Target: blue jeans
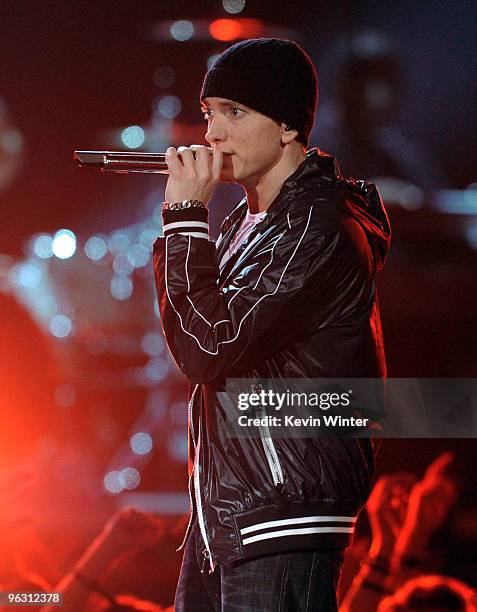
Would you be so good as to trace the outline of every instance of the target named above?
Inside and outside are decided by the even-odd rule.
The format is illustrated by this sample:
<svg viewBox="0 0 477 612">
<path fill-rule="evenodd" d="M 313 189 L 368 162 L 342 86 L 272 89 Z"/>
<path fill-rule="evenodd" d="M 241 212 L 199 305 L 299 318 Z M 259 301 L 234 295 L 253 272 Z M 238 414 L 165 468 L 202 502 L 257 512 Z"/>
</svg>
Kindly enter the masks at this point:
<svg viewBox="0 0 477 612">
<path fill-rule="evenodd" d="M 209 574 L 209 566 L 203 555 L 204 545 L 196 522 L 186 544 L 175 599 L 175 612 L 334 612 L 338 610 L 336 592 L 341 571 L 344 551 L 342 549 L 298 552 L 269 555 L 249 560 L 236 562 L 233 566 L 218 565 L 213 573 Z"/>
</svg>

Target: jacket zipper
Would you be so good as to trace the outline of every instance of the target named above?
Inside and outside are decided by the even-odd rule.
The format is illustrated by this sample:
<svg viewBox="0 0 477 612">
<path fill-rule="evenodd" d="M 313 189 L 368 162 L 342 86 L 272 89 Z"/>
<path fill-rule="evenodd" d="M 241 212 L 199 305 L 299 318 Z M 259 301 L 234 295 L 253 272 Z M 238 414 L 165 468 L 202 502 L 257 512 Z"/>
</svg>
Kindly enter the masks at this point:
<svg viewBox="0 0 477 612">
<path fill-rule="evenodd" d="M 180 551 L 184 546 L 186 542 L 192 525 L 194 513 L 194 507 L 191 489 L 191 484 L 193 476 L 193 471 L 189 474 L 188 483 L 188 492 L 190 504 L 191 509 L 187 526 L 182 542 L 176 550 L 176 552 Z"/>
<path fill-rule="evenodd" d="M 176 552 L 181 550 L 184 546 L 187 540 L 192 523 L 194 514 L 194 507 L 191 489 L 191 482 L 195 469 L 195 450 L 196 444 L 194 435 L 193 414 L 193 405 L 195 394 L 199 386 L 197 383 L 191 395 L 191 397 L 188 403 L 188 421 L 193 445 L 194 453 L 194 464 L 191 472 L 188 479 L 188 492 L 190 504 L 191 509 L 187 526 L 182 542 L 176 550 Z"/>
<path fill-rule="evenodd" d="M 193 405 L 195 397 L 195 394 L 200 385 L 196 384 L 192 393 L 190 399 L 188 403 L 188 420 L 192 439 L 194 448 L 194 450 L 196 445 L 194 432 L 193 413 Z"/>
<path fill-rule="evenodd" d="M 200 531 L 206 548 L 204 551 L 204 558 L 208 557 L 210 565 L 209 573 L 213 573 L 216 563 L 213 561 L 206 531 L 204 516 L 203 517 L 202 503 L 200 491 L 199 461 L 201 438 L 201 422 L 199 418 L 199 427 L 197 445 L 195 449 L 194 464 L 193 474 L 194 478 L 196 506 Z"/>
<path fill-rule="evenodd" d="M 274 443 L 267 425 L 261 425 L 259 429 L 262 443 L 272 476 L 275 487 L 284 483 L 284 477 L 282 469 L 276 450 Z M 262 417 L 266 415 L 264 410 L 260 407 L 257 411 Z"/>
</svg>

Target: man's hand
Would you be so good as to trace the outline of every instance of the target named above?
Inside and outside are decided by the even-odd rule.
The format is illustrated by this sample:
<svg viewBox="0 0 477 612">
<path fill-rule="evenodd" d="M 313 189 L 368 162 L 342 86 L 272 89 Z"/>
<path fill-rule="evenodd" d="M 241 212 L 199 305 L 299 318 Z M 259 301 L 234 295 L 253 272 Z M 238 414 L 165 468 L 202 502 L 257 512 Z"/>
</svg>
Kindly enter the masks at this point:
<svg viewBox="0 0 477 612">
<path fill-rule="evenodd" d="M 223 155 L 219 150 L 200 145 L 192 145 L 188 147 L 181 146 L 177 150 L 173 147 L 169 147 L 166 152 L 166 160 L 169 171 L 169 176 L 165 193 L 165 201 L 170 202 L 177 202 L 187 199 L 201 200 L 206 206 L 211 198 L 219 181 L 223 162 Z"/>
<path fill-rule="evenodd" d="M 416 480 L 415 476 L 409 473 L 391 473 L 381 477 L 374 487 L 366 506 L 367 511 L 372 531 L 372 541 L 369 556 L 390 560 L 396 540 L 404 523 L 408 505 L 409 493 Z"/>
<path fill-rule="evenodd" d="M 397 559 L 408 556 L 420 557 L 424 552 L 434 532 L 442 526 L 457 498 L 457 489 L 453 479 L 449 472 L 454 460 L 454 455 L 450 452 L 445 452 L 436 458 L 427 469 L 423 479 L 412 488 L 409 498 L 409 505 L 405 521 L 396 543 L 395 551 Z"/>
</svg>

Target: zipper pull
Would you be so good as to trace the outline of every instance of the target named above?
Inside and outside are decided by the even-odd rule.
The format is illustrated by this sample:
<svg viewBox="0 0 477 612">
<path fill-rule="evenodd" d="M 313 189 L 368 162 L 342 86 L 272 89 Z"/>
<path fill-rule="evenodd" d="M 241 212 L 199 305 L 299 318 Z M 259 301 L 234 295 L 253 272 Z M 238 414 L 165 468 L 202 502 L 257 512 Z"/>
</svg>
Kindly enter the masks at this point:
<svg viewBox="0 0 477 612">
<path fill-rule="evenodd" d="M 210 566 L 208 571 L 209 575 L 213 573 L 215 569 L 216 565 L 216 561 L 212 561 L 211 557 L 210 557 L 208 552 L 207 549 L 203 549 L 202 554 L 203 557 L 201 569 L 201 573 L 205 573 L 205 566 L 208 560 Z"/>
<path fill-rule="evenodd" d="M 205 566 L 208 559 L 208 554 L 207 549 L 204 548 L 202 552 L 203 560 L 202 559 L 201 573 L 204 573 L 205 571 Z"/>
</svg>

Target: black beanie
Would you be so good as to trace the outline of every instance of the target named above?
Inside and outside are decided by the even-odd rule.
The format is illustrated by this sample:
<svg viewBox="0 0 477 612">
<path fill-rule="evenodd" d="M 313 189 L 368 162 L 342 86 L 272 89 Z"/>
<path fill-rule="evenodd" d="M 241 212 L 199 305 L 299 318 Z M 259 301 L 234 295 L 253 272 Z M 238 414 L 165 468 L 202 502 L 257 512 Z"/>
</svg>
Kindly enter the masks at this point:
<svg viewBox="0 0 477 612">
<path fill-rule="evenodd" d="M 306 146 L 313 126 L 318 96 L 316 71 L 310 58 L 298 44 L 289 40 L 272 38 L 246 39 L 233 45 L 220 54 L 206 75 L 203 84 L 200 98 L 201 102 L 207 97 L 221 97 L 241 103 L 279 122 L 283 122 L 299 132 L 298 140 Z"/>
</svg>

